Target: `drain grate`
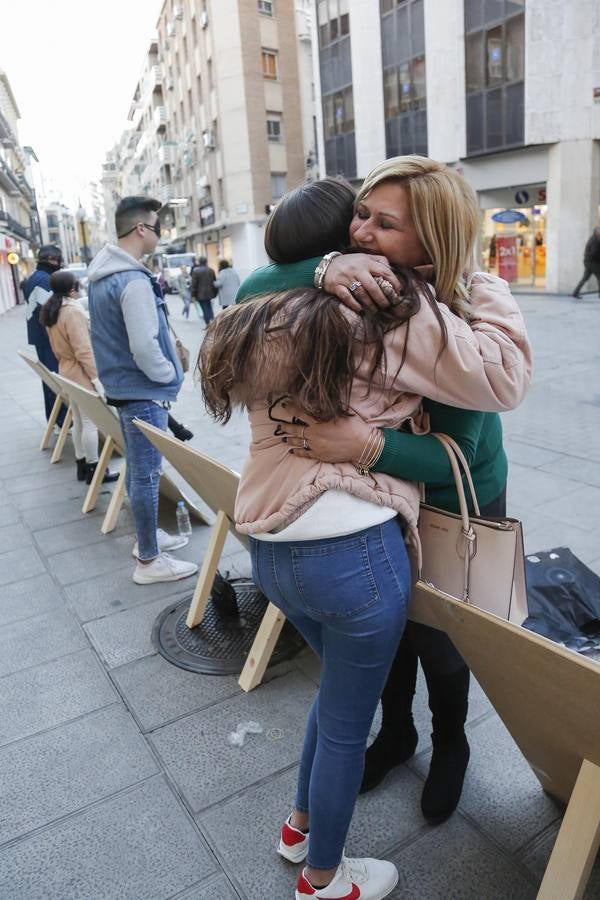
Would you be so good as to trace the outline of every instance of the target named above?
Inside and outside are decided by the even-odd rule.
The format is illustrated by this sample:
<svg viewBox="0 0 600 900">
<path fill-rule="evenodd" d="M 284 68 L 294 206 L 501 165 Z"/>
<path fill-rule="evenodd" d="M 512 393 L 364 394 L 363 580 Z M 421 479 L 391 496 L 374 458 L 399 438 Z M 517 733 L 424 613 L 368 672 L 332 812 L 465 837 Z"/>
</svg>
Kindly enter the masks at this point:
<svg viewBox="0 0 600 900">
<path fill-rule="evenodd" d="M 179 600 L 162 611 L 155 621 L 152 634 L 152 641 L 158 652 L 176 666 L 195 672 L 216 675 L 240 674 L 253 643 L 268 603 L 267 599 L 250 580 L 244 579 L 228 582 L 217 575 L 203 620 L 199 626 L 189 630 L 185 622 L 192 597 L 191 595 Z M 304 647 L 304 641 L 292 625 L 286 621 L 270 661 L 271 666 L 295 656 Z"/>
</svg>

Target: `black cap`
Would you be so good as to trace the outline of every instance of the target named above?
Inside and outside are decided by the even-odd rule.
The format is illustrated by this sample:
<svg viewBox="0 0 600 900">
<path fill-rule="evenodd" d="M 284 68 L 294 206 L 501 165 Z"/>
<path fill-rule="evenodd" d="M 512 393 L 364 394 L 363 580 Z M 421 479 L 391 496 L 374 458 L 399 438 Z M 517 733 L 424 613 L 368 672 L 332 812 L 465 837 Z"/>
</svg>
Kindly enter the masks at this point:
<svg viewBox="0 0 600 900">
<path fill-rule="evenodd" d="M 42 245 L 38 252 L 38 261 L 45 261 L 49 259 L 49 258 L 62 259 L 62 252 L 60 248 L 56 245 L 49 244 L 47 245 Z"/>
</svg>

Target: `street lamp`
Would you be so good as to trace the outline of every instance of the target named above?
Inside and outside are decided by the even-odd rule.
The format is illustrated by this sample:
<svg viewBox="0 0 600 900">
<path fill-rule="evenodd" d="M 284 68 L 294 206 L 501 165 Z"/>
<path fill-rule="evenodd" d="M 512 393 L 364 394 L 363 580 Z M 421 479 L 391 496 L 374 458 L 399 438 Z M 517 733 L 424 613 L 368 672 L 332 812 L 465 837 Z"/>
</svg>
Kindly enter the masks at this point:
<svg viewBox="0 0 600 900">
<path fill-rule="evenodd" d="M 87 241 L 87 227 L 86 212 L 82 205 L 80 205 L 77 211 L 76 216 L 79 226 L 81 245 L 81 254 L 83 258 L 83 262 L 87 267 L 91 260 L 91 256 Z"/>
</svg>

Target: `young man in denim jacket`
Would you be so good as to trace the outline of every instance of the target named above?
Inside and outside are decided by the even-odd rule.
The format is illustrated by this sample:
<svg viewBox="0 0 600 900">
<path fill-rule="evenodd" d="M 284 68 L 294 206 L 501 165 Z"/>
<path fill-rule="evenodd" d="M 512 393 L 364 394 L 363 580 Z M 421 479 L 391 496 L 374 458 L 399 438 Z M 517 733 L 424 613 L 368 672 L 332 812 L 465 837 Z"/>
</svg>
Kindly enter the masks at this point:
<svg viewBox="0 0 600 900">
<path fill-rule="evenodd" d="M 178 535 L 172 536 L 157 528 L 159 487 L 162 456 L 132 422 L 137 418 L 166 431 L 169 407 L 176 399 L 183 381 L 183 372 L 169 334 L 166 308 L 161 289 L 150 271 L 140 260 L 154 251 L 160 237 L 159 202 L 149 197 L 124 197 L 118 205 L 115 216 L 117 243 L 106 245 L 89 266 L 89 306 L 92 342 L 99 376 L 110 404 L 117 408 L 125 441 L 126 461 L 126 483 L 137 534 L 133 554 L 138 561 L 132 580 L 139 584 L 179 580 L 195 574 L 197 565 L 172 558 L 167 551 L 185 546 L 189 540 Z"/>
</svg>

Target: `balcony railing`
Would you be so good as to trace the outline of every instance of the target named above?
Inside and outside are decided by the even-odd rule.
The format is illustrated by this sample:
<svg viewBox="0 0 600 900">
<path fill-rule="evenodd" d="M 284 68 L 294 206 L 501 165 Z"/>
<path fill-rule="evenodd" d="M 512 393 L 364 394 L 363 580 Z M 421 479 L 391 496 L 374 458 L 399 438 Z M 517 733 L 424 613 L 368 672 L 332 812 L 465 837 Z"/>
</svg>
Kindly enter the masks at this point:
<svg viewBox="0 0 600 900">
<path fill-rule="evenodd" d="M 158 150 L 158 158 L 160 165 L 176 165 L 177 161 L 177 145 L 168 143 L 160 146 Z"/>
<path fill-rule="evenodd" d="M 154 65 L 156 66 L 151 67 L 149 75 L 149 82 L 151 91 L 156 91 L 162 88 L 163 82 L 163 75 L 161 67 L 158 65 Z"/>
<path fill-rule="evenodd" d="M 30 230 L 23 226 L 18 222 L 9 214 L 1 210 L 0 211 L 0 227 L 10 231 L 18 237 L 29 240 L 30 238 Z"/>
<path fill-rule="evenodd" d="M 16 174 L 14 174 L 11 168 L 1 156 L 0 159 L 0 184 L 10 196 L 19 196 L 21 189 Z"/>
<path fill-rule="evenodd" d="M 164 205 L 174 198 L 174 188 L 172 184 L 163 183 L 160 188 L 160 197 L 161 201 Z"/>
<path fill-rule="evenodd" d="M 166 129 L 167 121 L 167 114 L 165 106 L 160 105 L 162 106 L 158 106 L 154 109 L 153 120 L 156 131 L 163 131 Z"/>
</svg>

